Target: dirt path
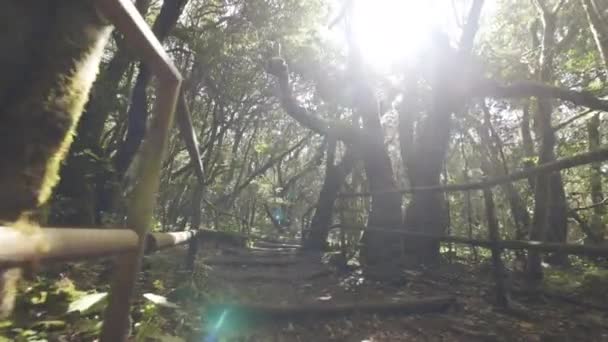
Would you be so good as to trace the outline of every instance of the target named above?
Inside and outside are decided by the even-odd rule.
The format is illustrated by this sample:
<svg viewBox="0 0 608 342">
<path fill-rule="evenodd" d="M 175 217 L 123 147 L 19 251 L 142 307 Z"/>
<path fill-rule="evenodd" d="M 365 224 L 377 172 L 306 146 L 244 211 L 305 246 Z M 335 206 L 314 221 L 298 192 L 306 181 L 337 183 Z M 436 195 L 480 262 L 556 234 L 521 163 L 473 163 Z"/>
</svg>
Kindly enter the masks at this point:
<svg viewBox="0 0 608 342">
<path fill-rule="evenodd" d="M 364 280 L 357 271 L 346 274 L 340 274 L 313 256 L 299 253 L 297 249 L 278 250 L 266 245 L 255 250 L 242 250 L 220 255 L 208 255 L 202 260 L 211 266 L 207 277 L 211 297 L 204 314 L 207 328 L 205 341 L 444 341 L 608 341 L 608 313 L 548 299 L 518 305 L 518 310 L 506 313 L 492 307 L 492 288 L 488 286 L 486 277 L 462 266 L 448 266 L 433 272 L 408 271 L 406 283 L 388 286 Z M 407 302 L 430 298 L 445 298 L 447 295 L 456 298 L 456 303 L 447 309 L 437 307 L 429 313 L 417 314 L 407 310 L 380 311 L 348 310 L 328 315 L 321 310 L 299 314 L 285 308 L 292 307 L 337 308 L 368 303 Z"/>
</svg>

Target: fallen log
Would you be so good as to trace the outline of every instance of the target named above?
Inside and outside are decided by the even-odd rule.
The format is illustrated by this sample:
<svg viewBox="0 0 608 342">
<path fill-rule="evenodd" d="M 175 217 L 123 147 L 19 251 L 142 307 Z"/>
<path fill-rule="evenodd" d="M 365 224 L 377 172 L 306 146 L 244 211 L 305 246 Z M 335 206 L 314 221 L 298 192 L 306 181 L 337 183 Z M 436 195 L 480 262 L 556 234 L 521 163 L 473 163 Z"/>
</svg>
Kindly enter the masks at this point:
<svg viewBox="0 0 608 342">
<path fill-rule="evenodd" d="M 189 231 L 174 232 L 164 233 L 151 233 L 146 236 L 146 240 L 145 253 L 149 253 L 163 249 L 183 244 L 189 242 L 191 239 L 196 238 L 197 234 L 200 231 L 194 230 Z"/>
<path fill-rule="evenodd" d="M 253 258 L 214 257 L 204 260 L 204 263 L 208 265 L 214 265 L 237 266 L 288 266 L 293 265 L 302 261 L 301 259 L 278 259 L 274 260 L 266 258 L 257 259 Z"/>
<path fill-rule="evenodd" d="M 244 248 L 221 248 L 222 255 L 251 258 L 272 258 L 277 259 L 293 257 L 298 257 L 302 256 L 306 254 L 301 251 L 297 250 L 281 251 L 269 250 L 265 249 L 261 250 L 250 248 L 242 249 Z"/>
<path fill-rule="evenodd" d="M 246 304 L 235 304 L 221 303 L 209 305 L 206 310 L 208 315 L 212 320 L 216 317 L 223 316 L 227 319 L 232 320 L 242 319 L 248 321 L 261 319 L 276 320 L 288 320 L 302 318 L 313 318 L 362 314 L 404 315 L 437 312 L 442 312 L 453 306 L 456 302 L 454 297 L 442 296 L 396 302 L 343 303 L 339 304 L 317 303 L 286 305 Z"/>
<path fill-rule="evenodd" d="M 265 248 L 270 248 L 291 249 L 299 249 L 302 247 L 301 245 L 284 243 L 279 243 L 263 241 L 254 241 L 254 246 Z"/>
<path fill-rule="evenodd" d="M 238 247 L 245 247 L 247 244 L 247 237 L 236 233 L 219 231 L 207 229 L 200 229 L 198 235 L 199 233 L 199 241 L 203 244 L 211 243 L 215 243 L 218 245 L 222 245 Z"/>
<path fill-rule="evenodd" d="M 265 252 L 281 254 L 292 254 L 300 252 L 300 249 L 290 248 L 274 248 L 262 247 L 254 246 L 249 248 L 249 250 L 256 252 Z"/>
<path fill-rule="evenodd" d="M 456 236 L 444 236 L 415 232 L 373 227 L 368 227 L 366 231 L 378 232 L 412 238 L 424 239 L 455 243 L 481 247 L 490 249 L 496 247 L 503 249 L 518 250 L 533 250 L 541 252 L 559 252 L 571 255 L 600 256 L 608 256 L 608 246 L 599 246 L 563 243 L 558 243 L 535 241 L 513 240 L 502 240 L 494 242 L 489 240 L 474 239 Z"/>
<path fill-rule="evenodd" d="M 328 269 L 323 269 L 305 273 L 299 272 L 294 274 L 284 273 L 278 274 L 275 272 L 257 272 L 250 274 L 243 274 L 235 272 L 223 271 L 213 271 L 209 273 L 209 278 L 220 278 L 224 280 L 239 282 L 255 282 L 253 281 L 262 282 L 298 282 L 311 280 L 327 276 L 332 274 L 332 271 Z"/>
</svg>

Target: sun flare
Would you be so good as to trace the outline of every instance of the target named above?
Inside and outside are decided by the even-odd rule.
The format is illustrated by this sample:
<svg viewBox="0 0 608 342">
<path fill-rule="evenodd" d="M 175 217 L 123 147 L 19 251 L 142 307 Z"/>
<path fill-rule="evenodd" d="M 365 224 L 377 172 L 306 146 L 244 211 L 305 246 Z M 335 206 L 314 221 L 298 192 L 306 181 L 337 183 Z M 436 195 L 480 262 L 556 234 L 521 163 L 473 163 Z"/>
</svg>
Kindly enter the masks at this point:
<svg viewBox="0 0 608 342">
<path fill-rule="evenodd" d="M 448 33 L 454 29 L 448 24 L 449 18 L 450 2 L 446 0 L 437 1 L 423 0 L 359 0 L 353 2 L 352 28 L 354 37 L 366 62 L 377 68 L 385 68 L 396 62 L 410 58 L 421 50 L 433 30 L 438 30 Z"/>
</svg>

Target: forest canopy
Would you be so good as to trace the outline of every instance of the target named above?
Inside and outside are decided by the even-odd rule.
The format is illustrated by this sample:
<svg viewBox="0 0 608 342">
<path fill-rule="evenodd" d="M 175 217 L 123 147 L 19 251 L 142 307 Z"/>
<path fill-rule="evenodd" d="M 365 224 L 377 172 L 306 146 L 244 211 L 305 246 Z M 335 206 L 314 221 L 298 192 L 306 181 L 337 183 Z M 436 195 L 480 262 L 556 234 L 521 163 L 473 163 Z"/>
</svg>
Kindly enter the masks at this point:
<svg viewBox="0 0 608 342">
<path fill-rule="evenodd" d="M 154 290 L 169 292 L 163 281 L 176 283 L 171 293 L 212 310 L 217 307 L 201 299 L 202 279 L 245 276 L 268 277 L 272 286 L 286 279 L 282 267 L 296 263 L 297 283 L 323 277 L 308 288 L 331 286 L 389 293 L 405 281 L 427 281 L 433 293 L 437 284 L 427 272 L 457 261 L 483 279 L 483 262 L 491 263 L 495 294 L 494 305 L 513 309 L 508 293 L 520 285 L 506 284 L 506 277 L 522 280 L 527 294 L 542 291 L 547 274 L 576 269 L 579 277 L 606 267 L 608 228 L 608 135 L 608 2 L 600 0 L 95 0 L 32 5 L 10 0 L 0 17 L 15 33 L 0 33 L 0 42 L 11 52 L 0 58 L 0 140 L 0 217 L 2 233 L 18 242 L 4 257 L 0 277 L 0 318 L 10 314 L 18 292 L 17 315 L 24 321 L 30 309 L 56 295 L 59 303 L 86 298 L 60 271 L 63 283 L 44 284 L 41 277 L 25 290 L 16 286 L 24 259 L 32 269 L 40 258 L 62 260 L 59 254 L 106 256 L 104 249 L 119 252 L 101 341 L 126 339 L 132 326 L 143 340 L 154 329 L 161 307 L 177 310 L 180 306 L 150 292 L 142 295 L 152 306 L 138 304 L 138 323 L 132 325 L 131 301 L 139 274 Z M 441 312 L 457 303 L 451 295 L 389 304 L 328 305 L 320 311 L 332 315 L 355 311 Z M 185 243 L 187 277 L 164 280 L 151 275 L 143 255 Z M 241 304 L 238 311 L 277 317 L 317 313 L 318 306 L 281 307 Z M 211 277 L 203 264 L 240 270 Z M 55 238 L 45 239 L 17 240 L 25 233 Z M 26 336 L 22 328 L 13 328 L 9 336 Z M 0 321 L 0 327 L 14 327 L 19 321 Z M 328 302 L 333 296 L 324 293 L 314 301 Z M 206 254 L 204 261 L 196 258 L 200 244 Z M 220 323 L 229 310 L 219 306 Z M 187 327 L 198 339 L 202 329 Z M 98 292 L 94 300 L 103 301 L 107 293 Z M 86 231 L 51 227 L 88 227 Z M 261 268 L 247 275 L 247 265 Z"/>
<path fill-rule="evenodd" d="M 606 75 L 606 5 L 601 1 L 350 1 L 136 1 L 137 6 L 176 63 L 184 78 L 182 101 L 190 114 L 201 160 L 194 162 L 177 129 L 171 135 L 155 214 L 156 230 L 184 230 L 192 225 L 193 190 L 202 187 L 202 226 L 245 234 L 300 237 L 316 248 L 324 247 L 331 225 L 381 227 L 433 234 L 484 236 L 482 200 L 478 192 L 415 192 L 404 196 L 390 191 L 403 188 L 472 182 L 508 174 L 605 146 Z M 48 212 L 48 224 L 71 225 L 115 224 L 125 219 L 124 200 L 134 180 L 131 171 L 153 101 L 150 71 L 139 62 L 118 32 L 107 47 L 98 77 Z M 537 178 L 501 185 L 496 193 L 500 231 L 504 238 L 600 243 L 606 232 L 604 185 L 608 169 L 600 162 Z M 365 235 L 361 256 L 384 263 L 390 257 L 392 239 L 371 232 Z M 438 244 L 431 242 L 406 245 L 415 263 L 437 260 Z M 343 229 L 352 243 L 358 240 L 360 228 Z M 343 197 L 338 193 L 359 193 L 371 196 Z M 389 254 L 376 256 L 379 245 Z"/>
</svg>

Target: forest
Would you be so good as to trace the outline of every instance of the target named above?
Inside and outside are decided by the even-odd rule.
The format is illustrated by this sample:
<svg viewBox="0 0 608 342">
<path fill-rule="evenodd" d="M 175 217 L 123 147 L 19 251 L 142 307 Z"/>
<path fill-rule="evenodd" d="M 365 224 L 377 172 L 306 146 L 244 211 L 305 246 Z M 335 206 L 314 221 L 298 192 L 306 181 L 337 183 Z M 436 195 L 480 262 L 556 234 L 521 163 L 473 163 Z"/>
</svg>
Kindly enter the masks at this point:
<svg viewBox="0 0 608 342">
<path fill-rule="evenodd" d="M 8 0 L 0 6 L 0 45 L 0 195 L 0 341 L 608 341 L 608 0 L 52 0 L 44 2 Z"/>
</svg>

